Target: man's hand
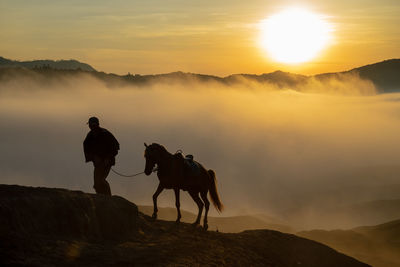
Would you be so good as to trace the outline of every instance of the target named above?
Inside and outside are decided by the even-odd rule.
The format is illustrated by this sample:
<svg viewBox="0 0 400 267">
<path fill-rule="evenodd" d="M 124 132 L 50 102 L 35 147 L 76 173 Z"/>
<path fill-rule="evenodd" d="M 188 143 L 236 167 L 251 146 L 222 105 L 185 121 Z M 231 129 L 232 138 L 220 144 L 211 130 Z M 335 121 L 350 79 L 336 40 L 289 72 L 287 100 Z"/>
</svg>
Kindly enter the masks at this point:
<svg viewBox="0 0 400 267">
<path fill-rule="evenodd" d="M 104 161 L 106 165 L 111 166 L 115 165 L 115 158 L 113 157 L 109 157 L 111 158 L 106 158 Z"/>
</svg>

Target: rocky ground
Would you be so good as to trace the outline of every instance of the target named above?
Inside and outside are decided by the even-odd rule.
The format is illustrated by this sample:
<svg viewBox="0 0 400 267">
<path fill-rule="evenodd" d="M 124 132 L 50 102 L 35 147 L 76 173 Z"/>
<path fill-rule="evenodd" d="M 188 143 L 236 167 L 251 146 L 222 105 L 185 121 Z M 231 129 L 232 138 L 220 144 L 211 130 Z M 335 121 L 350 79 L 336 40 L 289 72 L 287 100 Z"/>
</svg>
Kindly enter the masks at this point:
<svg viewBox="0 0 400 267">
<path fill-rule="evenodd" d="M 319 243 L 293 235 L 270 230 L 255 230 L 232 234 L 204 230 L 185 223 L 178 224 L 174 222 L 155 220 L 139 212 L 136 205 L 118 196 L 108 197 L 61 189 L 38 188 L 4 185 L 0 185 L 0 265 L 51 266 L 66 266 L 70 265 L 85 266 L 305 266 L 309 267 L 338 266 L 369 266 Z"/>
</svg>

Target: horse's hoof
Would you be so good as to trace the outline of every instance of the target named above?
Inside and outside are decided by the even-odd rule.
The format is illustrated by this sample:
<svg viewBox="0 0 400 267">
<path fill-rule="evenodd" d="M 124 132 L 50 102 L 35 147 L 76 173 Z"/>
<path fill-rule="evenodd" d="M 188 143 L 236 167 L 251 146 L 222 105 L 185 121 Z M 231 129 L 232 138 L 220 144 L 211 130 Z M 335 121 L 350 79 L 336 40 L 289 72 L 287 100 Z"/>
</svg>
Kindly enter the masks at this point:
<svg viewBox="0 0 400 267">
<path fill-rule="evenodd" d="M 208 228 L 208 224 L 204 224 L 203 228 L 206 232 Z"/>
<path fill-rule="evenodd" d="M 195 227 L 199 225 L 199 222 L 195 221 L 197 222 L 192 223 L 192 227 L 193 226 Z"/>
<path fill-rule="evenodd" d="M 153 213 L 151 218 L 154 220 L 158 219 L 157 218 L 157 214 L 155 214 Z"/>
<path fill-rule="evenodd" d="M 180 219 L 178 219 L 174 222 L 177 224 L 181 223 L 180 222 Z"/>
</svg>

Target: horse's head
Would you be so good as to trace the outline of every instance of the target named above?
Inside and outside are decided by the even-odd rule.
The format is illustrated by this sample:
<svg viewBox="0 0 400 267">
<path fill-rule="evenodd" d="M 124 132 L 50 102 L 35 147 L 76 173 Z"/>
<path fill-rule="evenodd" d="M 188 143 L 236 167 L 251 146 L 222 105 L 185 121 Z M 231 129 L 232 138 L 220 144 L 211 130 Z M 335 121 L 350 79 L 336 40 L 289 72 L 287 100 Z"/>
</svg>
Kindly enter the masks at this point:
<svg viewBox="0 0 400 267">
<path fill-rule="evenodd" d="M 144 154 L 144 156 L 146 160 L 145 170 L 144 171 L 146 175 L 150 175 L 152 171 L 154 168 L 154 166 L 160 162 L 162 150 L 163 147 L 161 145 L 155 144 L 147 145 L 145 142 L 144 144 L 146 148 Z"/>
</svg>

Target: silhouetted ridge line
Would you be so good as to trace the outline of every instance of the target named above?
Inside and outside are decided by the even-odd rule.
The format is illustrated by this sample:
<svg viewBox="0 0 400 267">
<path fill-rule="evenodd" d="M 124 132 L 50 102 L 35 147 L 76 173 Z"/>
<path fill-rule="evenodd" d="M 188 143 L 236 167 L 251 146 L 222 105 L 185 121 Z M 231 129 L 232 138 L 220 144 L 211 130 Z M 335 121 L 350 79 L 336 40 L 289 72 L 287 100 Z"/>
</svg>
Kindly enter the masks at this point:
<svg viewBox="0 0 400 267">
<path fill-rule="evenodd" d="M 258 75 L 254 74 L 234 74 L 224 77 L 220 77 L 212 75 L 188 73 L 180 71 L 162 74 L 141 75 L 128 73 L 127 75 L 120 75 L 102 72 L 98 72 L 88 65 L 74 60 L 68 61 L 56 61 L 50 64 L 48 61 L 41 61 L 21 62 L 8 60 L 0 57 L 0 82 L 12 79 L 18 79 L 18 75 L 22 74 L 29 75 L 28 71 L 19 68 L 29 68 L 35 73 L 42 75 L 41 80 L 56 78 L 73 76 L 74 74 L 85 73 L 104 82 L 109 88 L 115 88 L 133 85 L 138 87 L 147 86 L 153 83 L 168 84 L 174 84 L 179 83 L 185 85 L 190 89 L 190 85 L 202 83 L 213 83 L 230 86 L 243 84 L 247 85 L 252 82 L 259 84 L 273 85 L 277 88 L 292 89 L 296 90 L 298 86 L 306 85 L 314 80 L 323 82 L 328 81 L 333 78 L 339 81 L 345 81 L 352 75 L 359 76 L 361 79 L 371 81 L 380 93 L 400 92 L 400 59 L 391 59 L 346 71 L 333 73 L 326 73 L 310 76 L 296 74 L 280 71 Z M 67 67 L 58 67 L 65 63 Z M 33 62 L 41 62 L 36 65 Z"/>
</svg>

